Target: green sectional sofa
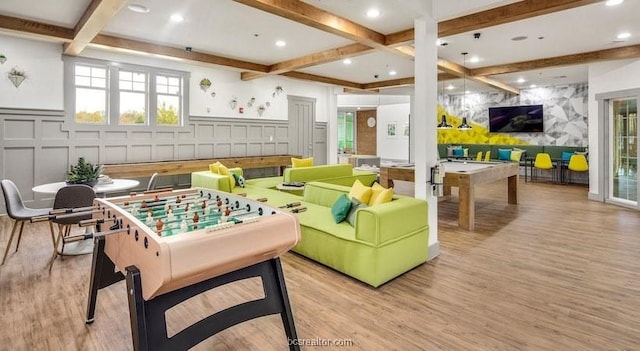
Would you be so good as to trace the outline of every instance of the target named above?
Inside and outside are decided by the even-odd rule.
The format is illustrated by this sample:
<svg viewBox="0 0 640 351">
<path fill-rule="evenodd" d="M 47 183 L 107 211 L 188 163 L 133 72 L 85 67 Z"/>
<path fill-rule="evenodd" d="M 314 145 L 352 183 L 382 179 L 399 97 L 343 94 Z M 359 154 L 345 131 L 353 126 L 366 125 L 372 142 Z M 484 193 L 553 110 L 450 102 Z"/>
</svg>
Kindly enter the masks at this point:
<svg viewBox="0 0 640 351">
<path fill-rule="evenodd" d="M 306 185 L 302 201 L 308 210 L 299 214 L 302 233 L 301 241 L 291 250 L 375 287 L 376 287 L 427 261 L 428 234 L 426 201 L 396 194 L 390 202 L 357 210 L 353 228 L 347 221 L 336 224 L 332 217 L 331 208 L 340 195 L 349 193 L 350 187 L 318 182 L 311 182 Z"/>
<path fill-rule="evenodd" d="M 359 175 L 331 177 L 327 167 L 323 167 L 321 172 L 315 173 L 330 181 L 309 181 L 305 183 L 304 193 L 300 194 L 277 190 L 273 180 L 268 178 L 249 180 L 244 188 L 236 187 L 231 190 L 235 193 L 245 193 L 247 197 L 253 199 L 266 198 L 270 205 L 279 207 L 291 203 L 298 202 L 307 210 L 298 214 L 302 235 L 301 242 L 291 250 L 370 285 L 376 287 L 427 261 L 428 236 L 427 213 L 427 201 L 400 195 L 394 195 L 391 202 L 363 208 L 357 210 L 353 227 L 346 222 L 336 224 L 331 213 L 331 208 L 340 194 L 348 194 L 351 185 Z M 192 186 L 220 190 L 226 185 L 224 177 L 207 172 L 192 172 Z M 292 168 L 289 174 L 289 181 L 300 181 L 312 179 L 313 172 L 299 172 Z M 283 181 L 283 177 L 278 177 L 278 183 Z M 243 172 L 239 168 L 232 172 Z"/>
</svg>

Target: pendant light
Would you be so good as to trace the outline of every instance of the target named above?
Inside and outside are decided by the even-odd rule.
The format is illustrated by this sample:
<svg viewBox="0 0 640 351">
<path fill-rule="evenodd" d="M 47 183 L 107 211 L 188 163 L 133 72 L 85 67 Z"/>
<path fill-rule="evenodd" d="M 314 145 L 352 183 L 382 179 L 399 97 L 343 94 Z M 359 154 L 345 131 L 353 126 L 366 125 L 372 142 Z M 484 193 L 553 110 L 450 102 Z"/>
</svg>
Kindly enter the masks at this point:
<svg viewBox="0 0 640 351">
<path fill-rule="evenodd" d="M 468 52 L 464 52 L 462 53 L 463 57 L 463 86 L 462 109 L 462 124 L 457 127 L 458 130 L 470 130 L 472 129 L 471 125 L 468 124 L 467 119 L 467 113 L 468 111 L 466 103 L 466 55 L 468 55 Z"/>
<path fill-rule="evenodd" d="M 437 129 L 451 129 L 452 127 L 452 125 L 448 123 L 446 118 L 446 114 L 443 114 L 441 117 L 441 121 L 438 125 L 437 123 Z M 443 110 L 444 108 L 444 79 L 442 82 L 442 98 Z"/>
</svg>

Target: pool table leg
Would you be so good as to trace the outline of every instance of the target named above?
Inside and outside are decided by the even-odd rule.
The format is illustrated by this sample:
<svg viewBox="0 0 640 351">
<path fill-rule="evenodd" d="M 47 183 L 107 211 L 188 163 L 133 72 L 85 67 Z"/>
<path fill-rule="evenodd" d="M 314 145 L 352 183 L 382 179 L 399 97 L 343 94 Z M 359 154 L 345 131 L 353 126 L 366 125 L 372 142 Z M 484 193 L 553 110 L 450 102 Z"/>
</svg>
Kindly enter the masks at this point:
<svg viewBox="0 0 640 351">
<path fill-rule="evenodd" d="M 459 204 L 458 223 L 460 228 L 467 230 L 473 231 L 475 228 L 475 196 L 473 187 L 459 187 Z"/>
<path fill-rule="evenodd" d="M 508 178 L 508 203 L 511 204 L 517 204 L 518 202 L 518 175 L 514 175 L 509 177 Z"/>
</svg>

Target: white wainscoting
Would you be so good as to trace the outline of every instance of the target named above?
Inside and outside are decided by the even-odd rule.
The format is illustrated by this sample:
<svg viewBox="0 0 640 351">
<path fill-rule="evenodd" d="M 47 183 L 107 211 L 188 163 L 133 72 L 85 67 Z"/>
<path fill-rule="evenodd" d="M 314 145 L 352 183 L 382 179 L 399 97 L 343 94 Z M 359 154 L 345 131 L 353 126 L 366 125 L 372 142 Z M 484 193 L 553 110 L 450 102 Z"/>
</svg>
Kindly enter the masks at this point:
<svg viewBox="0 0 640 351">
<path fill-rule="evenodd" d="M 289 154 L 289 131 L 288 121 L 274 120 L 223 118 L 191 116 L 182 128 L 138 126 L 97 126 L 77 125 L 69 120 L 61 110 L 0 109 L 0 159 L 2 179 L 11 179 L 18 185 L 26 205 L 33 207 L 51 206 L 52 200 L 50 195 L 35 194 L 30 190 L 33 186 L 45 183 L 62 181 L 69 166 L 82 156 L 92 163 L 120 163 L 225 157 Z M 314 156 L 317 164 L 327 163 L 327 123 L 317 122 L 314 129 Z M 163 186 L 186 187 L 190 182 L 190 175 L 161 177 L 159 184 Z M 249 170 L 248 176 L 253 177 L 275 175 L 275 169 Z M 0 213 L 6 213 L 3 200 L 0 205 Z M 141 179 L 141 186 L 146 180 Z"/>
</svg>

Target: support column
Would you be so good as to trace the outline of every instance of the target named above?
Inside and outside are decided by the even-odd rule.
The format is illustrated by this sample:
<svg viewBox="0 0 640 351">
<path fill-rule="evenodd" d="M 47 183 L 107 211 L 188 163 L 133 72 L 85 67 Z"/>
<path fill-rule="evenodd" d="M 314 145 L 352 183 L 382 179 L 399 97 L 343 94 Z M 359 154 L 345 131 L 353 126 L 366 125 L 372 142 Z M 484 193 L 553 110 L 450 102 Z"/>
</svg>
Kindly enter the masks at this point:
<svg viewBox="0 0 640 351">
<path fill-rule="evenodd" d="M 431 186 L 427 182 L 430 176 L 430 168 L 437 163 L 437 115 L 437 23 L 428 12 L 425 16 L 415 20 L 415 79 L 412 120 L 415 132 L 414 136 L 415 174 L 415 197 L 427 200 L 428 204 L 429 246 L 429 260 L 439 255 L 437 198 L 433 194 Z"/>
</svg>

